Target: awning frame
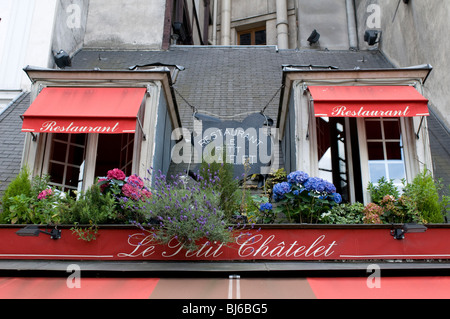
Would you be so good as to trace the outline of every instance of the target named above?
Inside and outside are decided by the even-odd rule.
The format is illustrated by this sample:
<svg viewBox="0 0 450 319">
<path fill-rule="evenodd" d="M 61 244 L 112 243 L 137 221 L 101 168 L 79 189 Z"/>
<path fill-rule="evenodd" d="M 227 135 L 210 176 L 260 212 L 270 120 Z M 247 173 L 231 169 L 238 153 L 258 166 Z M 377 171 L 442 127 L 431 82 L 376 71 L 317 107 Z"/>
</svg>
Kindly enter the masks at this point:
<svg viewBox="0 0 450 319">
<path fill-rule="evenodd" d="M 181 128 L 182 125 L 174 90 L 171 75 L 169 68 L 165 67 L 152 70 L 147 70 L 143 71 L 139 70 L 67 70 L 62 70 L 42 68 L 28 66 L 23 69 L 32 83 L 31 90 L 32 100 L 38 95 L 39 91 L 48 86 L 69 87 L 81 87 L 85 86 L 100 87 L 147 87 L 147 93 L 156 81 L 162 83 L 162 90 L 166 97 L 170 118 L 173 128 Z"/>
<path fill-rule="evenodd" d="M 145 140 L 139 137 L 140 146 L 138 162 L 153 163 L 156 155 L 153 142 L 156 136 L 157 111 L 163 99 L 168 119 L 167 123 L 174 131 L 174 137 L 181 136 L 182 126 L 169 68 L 164 67 L 145 71 L 133 70 L 76 70 L 68 69 L 62 70 L 29 67 L 23 68 L 32 83 L 30 95 L 32 103 L 44 87 L 88 87 L 111 88 L 143 88 L 145 93 L 141 106 L 145 106 L 145 112 L 139 112 L 139 122 L 135 117 L 135 133 L 146 132 Z M 32 175 L 42 175 L 45 152 L 45 139 L 47 134 L 38 134 L 34 136 L 26 134 L 21 165 L 28 166 Z M 95 178 L 93 170 L 89 169 L 85 177 L 86 183 L 82 185 L 85 190 L 91 185 Z M 142 165 L 136 165 L 135 171 L 139 176 L 151 178 L 151 173 Z M 95 152 L 91 151 L 88 160 L 92 161 Z M 96 134 L 90 134 L 94 141 Z M 94 142 L 91 146 L 96 146 Z"/>
<path fill-rule="evenodd" d="M 135 132 L 141 126 L 139 114 L 148 91 L 147 87 L 130 87 L 126 86 L 116 87 L 98 87 L 86 85 L 81 87 L 63 86 L 48 86 L 42 89 L 22 116 L 23 121 L 22 132 L 49 132 L 74 133 L 103 133 L 110 134 Z"/>
<path fill-rule="evenodd" d="M 398 84 L 394 85 L 317 85 L 313 84 L 306 87 L 310 95 L 310 99 L 314 104 L 314 117 L 405 117 L 428 116 L 428 100 L 424 97 L 411 85 Z"/>
<path fill-rule="evenodd" d="M 417 85 L 420 92 L 432 69 L 430 64 L 403 68 L 375 69 L 333 69 L 329 70 L 321 69 L 303 69 L 292 67 L 283 67 L 282 72 L 282 89 L 280 94 L 280 98 L 277 121 L 277 128 L 280 130 L 278 135 L 280 142 L 284 137 L 286 124 L 289 111 L 289 103 L 291 95 L 294 89 L 294 84 L 298 83 L 304 86 L 312 83 L 326 85 L 340 85 L 352 83 L 358 85 L 370 84 L 375 85 L 391 85 L 395 83 L 406 85 Z"/>
</svg>

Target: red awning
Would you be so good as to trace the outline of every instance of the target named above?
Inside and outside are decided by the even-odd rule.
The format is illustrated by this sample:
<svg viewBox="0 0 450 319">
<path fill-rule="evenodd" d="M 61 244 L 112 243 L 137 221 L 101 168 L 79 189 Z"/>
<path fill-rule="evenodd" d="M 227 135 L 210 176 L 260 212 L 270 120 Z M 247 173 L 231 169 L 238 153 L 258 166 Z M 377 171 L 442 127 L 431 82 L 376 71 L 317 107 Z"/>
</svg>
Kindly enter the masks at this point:
<svg viewBox="0 0 450 319">
<path fill-rule="evenodd" d="M 42 90 L 23 116 L 23 122 L 22 131 L 40 133 L 135 133 L 137 117 L 147 88 L 107 88 L 67 87 L 47 87 Z"/>
<path fill-rule="evenodd" d="M 414 87 L 408 86 L 309 86 L 308 88 L 312 96 L 314 103 L 314 112 L 316 117 L 401 117 L 428 116 L 428 100 L 419 93 Z"/>
</svg>

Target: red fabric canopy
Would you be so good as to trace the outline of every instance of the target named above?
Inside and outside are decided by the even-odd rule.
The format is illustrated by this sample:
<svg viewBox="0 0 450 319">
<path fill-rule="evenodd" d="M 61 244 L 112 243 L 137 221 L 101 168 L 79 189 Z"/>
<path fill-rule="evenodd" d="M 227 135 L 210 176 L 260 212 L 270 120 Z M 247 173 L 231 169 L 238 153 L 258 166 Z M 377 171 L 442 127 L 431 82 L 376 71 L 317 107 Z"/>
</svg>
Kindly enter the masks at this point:
<svg viewBox="0 0 450 319">
<path fill-rule="evenodd" d="M 48 87 L 43 89 L 23 116 L 22 132 L 50 133 L 135 133 L 136 123 L 138 113 L 147 88 L 101 88 L 71 87 Z"/>
<path fill-rule="evenodd" d="M 314 112 L 316 117 L 401 117 L 428 116 L 428 100 L 419 93 L 414 87 L 408 86 L 309 86 L 308 88 L 313 98 L 314 104 Z"/>
</svg>

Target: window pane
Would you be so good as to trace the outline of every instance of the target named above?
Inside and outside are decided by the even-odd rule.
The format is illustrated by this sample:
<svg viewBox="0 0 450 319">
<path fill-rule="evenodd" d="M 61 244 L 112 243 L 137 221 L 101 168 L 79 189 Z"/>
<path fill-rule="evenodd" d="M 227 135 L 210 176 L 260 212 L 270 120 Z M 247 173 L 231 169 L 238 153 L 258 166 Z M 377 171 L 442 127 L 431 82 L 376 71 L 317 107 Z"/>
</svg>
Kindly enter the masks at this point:
<svg viewBox="0 0 450 319">
<path fill-rule="evenodd" d="M 381 122 L 378 120 L 366 120 L 365 122 L 367 139 L 380 139 L 382 138 L 381 129 Z"/>
<path fill-rule="evenodd" d="M 80 171 L 80 167 L 84 161 L 85 153 L 86 134 L 52 134 L 51 148 L 52 150 L 49 159 L 48 175 L 50 176 L 50 183 L 58 187 L 63 191 L 67 191 L 68 188 L 77 188 Z"/>
<path fill-rule="evenodd" d="M 317 118 L 316 122 L 318 161 L 319 177 L 327 180 L 333 183 L 336 187 L 338 193 L 340 193 L 344 201 L 348 201 L 350 197 L 348 187 L 349 174 L 347 167 L 348 161 L 346 152 L 347 144 L 345 130 L 345 119 L 341 118 Z"/>
<path fill-rule="evenodd" d="M 400 160 L 402 159 L 402 155 L 400 142 L 386 142 L 386 151 L 387 159 Z"/>
<path fill-rule="evenodd" d="M 134 134 L 100 134 L 99 137 L 95 175 L 98 176 L 105 176 L 109 170 L 116 168 L 122 169 L 126 175 L 130 175 L 132 164 L 134 140 Z M 130 162 L 125 162 L 128 158 Z"/>
<path fill-rule="evenodd" d="M 380 178 L 387 175 L 384 162 L 369 162 L 369 167 L 370 181 L 373 183 L 377 183 Z"/>
<path fill-rule="evenodd" d="M 367 143 L 368 147 L 368 152 L 369 160 L 384 160 L 383 143 L 381 142 L 369 142 Z"/>
<path fill-rule="evenodd" d="M 61 184 L 63 184 L 64 178 L 64 172 L 65 166 L 61 164 L 51 163 L 50 162 L 49 173 L 51 180 L 52 183 Z"/>
<path fill-rule="evenodd" d="M 406 177 L 405 173 L 405 169 L 403 161 L 399 163 L 390 163 L 388 164 L 389 174 L 389 178 L 394 180 L 394 184 L 401 184 L 401 179 L 405 178 Z"/>
<path fill-rule="evenodd" d="M 69 141 L 69 134 L 65 133 L 58 133 L 53 135 L 53 139 L 56 141 L 63 142 L 65 143 Z"/>
<path fill-rule="evenodd" d="M 367 143 L 369 159 L 369 166 L 370 180 L 375 183 L 377 182 L 379 178 L 384 177 L 389 180 L 394 180 L 394 184 L 401 186 L 401 180 L 406 177 L 406 172 L 403 156 L 403 148 L 401 138 L 401 128 L 399 118 L 382 118 L 378 119 L 365 119 L 367 138 Z"/>
<path fill-rule="evenodd" d="M 55 141 L 53 144 L 51 160 L 54 161 L 62 162 L 64 163 L 66 158 L 67 146 L 67 144 L 65 143 Z"/>
<path fill-rule="evenodd" d="M 68 163 L 70 163 L 76 165 L 81 165 L 82 162 L 84 158 L 84 147 L 74 146 L 75 145 L 70 145 L 69 148 L 69 152 Z"/>
<path fill-rule="evenodd" d="M 255 31 L 255 44 L 258 45 L 265 45 L 266 43 L 266 30 Z"/>
<path fill-rule="evenodd" d="M 400 130 L 399 121 L 397 120 L 385 120 L 383 121 L 384 129 L 385 139 L 400 139 Z"/>
<path fill-rule="evenodd" d="M 76 167 L 68 166 L 67 169 L 66 176 L 66 180 L 65 185 L 75 187 L 75 189 L 78 185 L 78 181 L 82 179 L 79 175 L 80 175 L 80 169 Z"/>
<path fill-rule="evenodd" d="M 331 148 L 329 148 L 323 155 L 319 160 L 319 177 L 329 181 L 333 181 L 332 174 L 331 151 Z"/>
<path fill-rule="evenodd" d="M 244 34 L 240 34 L 240 45 L 251 45 L 251 33 L 246 33 Z"/>
<path fill-rule="evenodd" d="M 80 146 L 84 146 L 86 142 L 86 134 L 72 134 L 70 140 L 71 143 Z"/>
</svg>

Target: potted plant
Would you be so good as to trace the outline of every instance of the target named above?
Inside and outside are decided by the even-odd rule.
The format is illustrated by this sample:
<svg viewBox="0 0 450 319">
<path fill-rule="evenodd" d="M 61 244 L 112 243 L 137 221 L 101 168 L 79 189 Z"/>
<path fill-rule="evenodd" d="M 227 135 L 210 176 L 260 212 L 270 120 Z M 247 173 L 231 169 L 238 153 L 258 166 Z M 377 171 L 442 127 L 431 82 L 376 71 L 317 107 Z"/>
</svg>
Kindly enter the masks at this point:
<svg viewBox="0 0 450 319">
<path fill-rule="evenodd" d="M 1 217 L 0 236 L 1 241 L 0 258 L 33 259 L 160 260 L 353 260 L 381 258 L 418 259 L 450 258 L 450 250 L 442 239 L 449 233 L 449 225 L 426 220 L 413 196 L 418 196 L 432 188 L 426 175 L 404 188 L 402 195 L 393 193 L 388 181 L 371 186 L 371 191 L 380 195 L 378 202 L 365 205 L 358 203 L 341 203 L 341 198 L 332 184 L 299 171 L 276 175 L 275 182 L 255 196 L 242 192 L 237 183 L 224 182 L 224 170 L 205 164 L 192 180 L 181 175 L 168 177 L 158 171 L 151 189 L 145 186 L 149 182 L 135 175 L 127 176 L 118 169 L 111 170 L 86 192 L 75 194 L 63 193 L 49 186 L 48 177 L 30 179 L 27 170 L 21 172 L 5 193 Z M 424 234 L 406 234 L 403 241 L 392 235 L 392 230 L 410 222 L 426 224 L 427 229 Z M 38 235 L 37 227 L 46 232 L 38 237 L 19 237 L 16 232 L 29 224 L 33 225 L 33 235 Z M 59 239 L 51 240 L 46 235 L 52 227 L 63 231 Z M 246 224 L 236 222 L 235 212 L 245 215 Z M 448 198 L 444 196 L 439 204 L 441 214 L 446 208 Z M 223 196 L 225 187 L 228 196 Z"/>
</svg>

